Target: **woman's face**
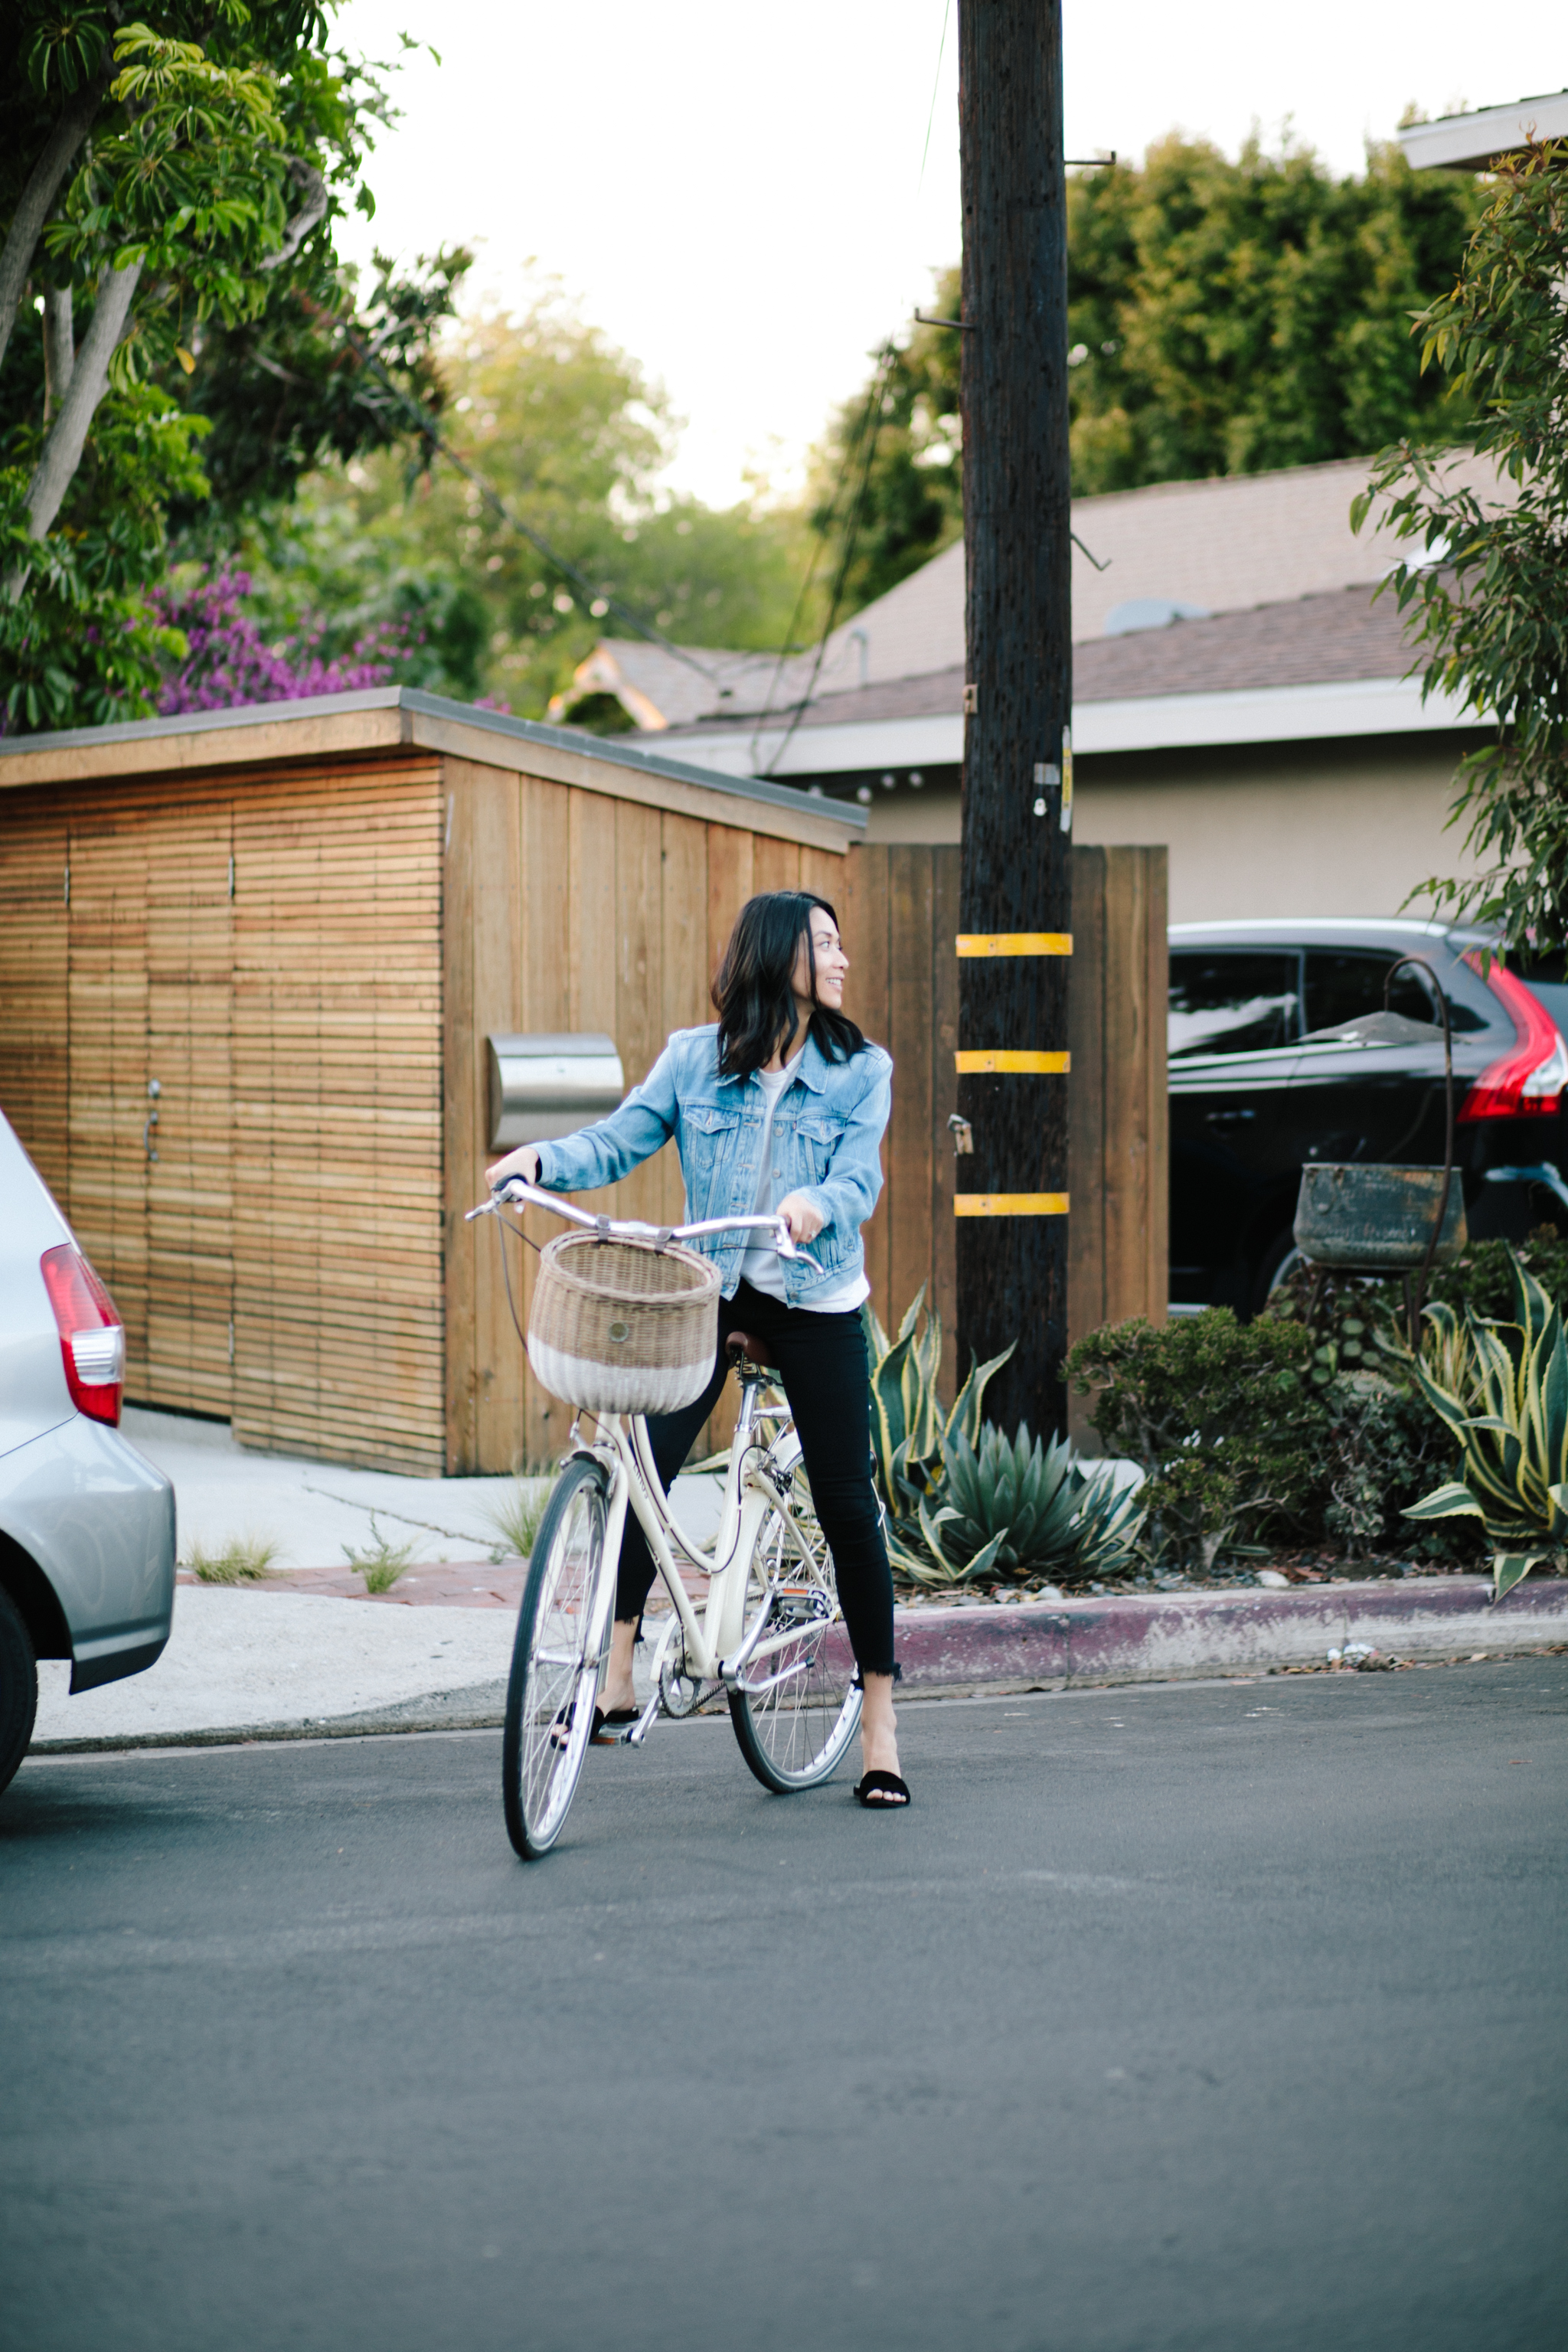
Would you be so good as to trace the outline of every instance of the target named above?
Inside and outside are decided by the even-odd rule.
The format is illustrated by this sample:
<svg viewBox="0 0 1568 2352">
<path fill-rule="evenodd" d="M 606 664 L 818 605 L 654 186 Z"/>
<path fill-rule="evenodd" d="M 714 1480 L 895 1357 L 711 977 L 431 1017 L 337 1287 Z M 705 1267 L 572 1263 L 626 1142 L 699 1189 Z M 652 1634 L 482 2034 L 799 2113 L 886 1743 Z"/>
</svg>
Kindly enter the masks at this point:
<svg viewBox="0 0 1568 2352">
<path fill-rule="evenodd" d="M 813 1003 L 811 960 L 815 954 L 816 972 L 815 1003 L 837 1012 L 842 1008 L 845 981 L 849 966 L 835 922 L 824 908 L 816 908 L 812 910 L 809 932 L 812 954 L 808 954 L 806 937 L 803 935 L 791 982 L 797 1000 L 807 1006 Z"/>
</svg>

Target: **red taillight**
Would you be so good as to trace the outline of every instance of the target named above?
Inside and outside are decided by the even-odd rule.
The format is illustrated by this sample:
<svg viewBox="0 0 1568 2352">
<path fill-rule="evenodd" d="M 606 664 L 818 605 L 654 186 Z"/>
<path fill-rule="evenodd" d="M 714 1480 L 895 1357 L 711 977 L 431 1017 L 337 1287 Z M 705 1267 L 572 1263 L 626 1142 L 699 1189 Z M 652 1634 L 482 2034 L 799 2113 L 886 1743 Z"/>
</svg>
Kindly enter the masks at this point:
<svg viewBox="0 0 1568 2352">
<path fill-rule="evenodd" d="M 1554 1115 L 1568 1077 L 1568 1045 L 1542 1003 L 1520 980 L 1494 959 L 1484 974 L 1489 988 L 1503 1003 L 1513 1023 L 1518 1041 L 1514 1049 L 1489 1066 L 1472 1085 L 1458 1115 L 1461 1123 L 1489 1118 Z M 1479 951 L 1471 951 L 1464 960 L 1479 971 Z"/>
<path fill-rule="evenodd" d="M 89 1262 L 74 1245 L 58 1245 L 42 1254 L 41 1269 L 59 1333 L 66 1378 L 72 1402 L 83 1414 L 115 1426 L 120 1421 L 124 1372 L 124 1330 L 113 1301 Z"/>
</svg>

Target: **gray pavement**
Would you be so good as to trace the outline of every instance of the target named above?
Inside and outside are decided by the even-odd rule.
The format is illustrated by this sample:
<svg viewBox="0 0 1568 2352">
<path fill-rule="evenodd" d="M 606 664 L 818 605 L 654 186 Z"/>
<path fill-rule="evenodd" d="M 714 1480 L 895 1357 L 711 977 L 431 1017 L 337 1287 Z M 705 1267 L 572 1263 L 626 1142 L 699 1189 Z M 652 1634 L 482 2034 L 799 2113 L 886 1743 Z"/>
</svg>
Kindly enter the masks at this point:
<svg viewBox="0 0 1568 2352">
<path fill-rule="evenodd" d="M 595 1750 L 563 1848 L 525 1868 L 504 1843 L 494 1733 L 28 1760 L 0 1809 L 0 2342 L 5 2352 L 490 2352 L 574 2347 L 1045 2352 L 1555 2352 L 1563 2338 L 1564 1829 L 1568 1827 L 1568 1657 L 1406 1673 L 1083 1692 L 904 1708 L 910 1814 L 868 1818 L 846 1786 L 780 1801 L 751 1781 L 723 1720 L 660 1727 L 644 1751 Z"/>
</svg>

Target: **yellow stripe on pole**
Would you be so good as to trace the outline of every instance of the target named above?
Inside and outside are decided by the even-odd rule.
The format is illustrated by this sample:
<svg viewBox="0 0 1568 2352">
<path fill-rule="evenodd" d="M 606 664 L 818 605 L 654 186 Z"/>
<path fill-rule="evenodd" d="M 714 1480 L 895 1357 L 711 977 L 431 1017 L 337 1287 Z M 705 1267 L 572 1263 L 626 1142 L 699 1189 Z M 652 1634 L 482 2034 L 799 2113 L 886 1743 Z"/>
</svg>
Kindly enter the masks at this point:
<svg viewBox="0 0 1568 2352">
<path fill-rule="evenodd" d="M 1002 1049 L 998 1050 L 959 1050 L 955 1052 L 955 1066 L 958 1075 L 1014 1074 L 1064 1075 L 1070 1071 L 1070 1053 Z"/>
<path fill-rule="evenodd" d="M 1069 1196 L 1064 1192 L 957 1194 L 954 1199 L 954 1213 L 961 1217 L 1044 1215 L 1067 1215 L 1069 1210 Z"/>
<path fill-rule="evenodd" d="M 1032 932 L 995 934 L 962 934 L 957 937 L 956 946 L 959 958 L 1070 956 L 1073 951 L 1072 935 L 1064 933 Z"/>
</svg>

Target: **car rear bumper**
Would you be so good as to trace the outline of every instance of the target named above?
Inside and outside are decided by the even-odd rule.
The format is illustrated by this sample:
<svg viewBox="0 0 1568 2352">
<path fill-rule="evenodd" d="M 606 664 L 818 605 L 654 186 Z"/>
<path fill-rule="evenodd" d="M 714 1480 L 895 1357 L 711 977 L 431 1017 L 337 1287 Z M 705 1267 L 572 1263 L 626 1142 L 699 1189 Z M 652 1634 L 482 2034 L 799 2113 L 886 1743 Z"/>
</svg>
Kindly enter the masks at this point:
<svg viewBox="0 0 1568 2352">
<path fill-rule="evenodd" d="M 143 1670 L 156 1661 L 170 1636 L 174 1587 L 175 1508 L 173 1485 L 115 1430 L 76 1415 L 0 1459 L 0 1529 L 30 1556 L 54 1590 L 69 1633 L 73 1666 L 70 1689 L 79 1692 Z"/>
</svg>

